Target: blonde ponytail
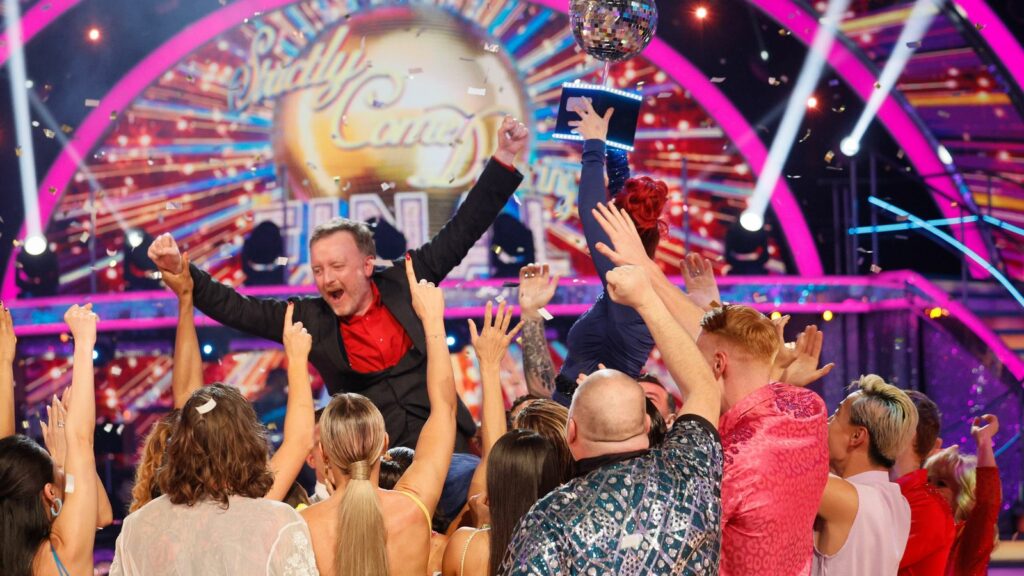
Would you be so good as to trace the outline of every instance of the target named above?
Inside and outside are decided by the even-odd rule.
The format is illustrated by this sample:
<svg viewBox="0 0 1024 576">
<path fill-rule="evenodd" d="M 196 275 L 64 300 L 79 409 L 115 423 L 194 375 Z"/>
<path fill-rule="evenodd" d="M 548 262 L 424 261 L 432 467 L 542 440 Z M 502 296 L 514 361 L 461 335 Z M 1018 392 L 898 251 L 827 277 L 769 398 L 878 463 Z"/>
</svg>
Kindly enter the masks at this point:
<svg viewBox="0 0 1024 576">
<path fill-rule="evenodd" d="M 384 449 L 385 435 L 383 418 L 378 409 L 366 398 L 357 394 L 339 394 L 334 397 L 320 418 L 321 442 L 329 463 L 349 478 L 339 508 L 334 570 L 335 576 L 389 576 L 384 519 L 377 496 L 377 487 L 369 478 Z"/>
</svg>

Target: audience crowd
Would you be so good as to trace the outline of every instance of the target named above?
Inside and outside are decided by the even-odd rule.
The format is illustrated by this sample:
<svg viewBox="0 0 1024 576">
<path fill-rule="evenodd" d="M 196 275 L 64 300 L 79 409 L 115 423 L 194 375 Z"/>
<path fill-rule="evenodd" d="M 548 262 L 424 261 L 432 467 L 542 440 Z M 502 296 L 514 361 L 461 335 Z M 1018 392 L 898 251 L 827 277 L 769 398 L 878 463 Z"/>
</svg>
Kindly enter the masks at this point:
<svg viewBox="0 0 1024 576">
<path fill-rule="evenodd" d="M 166 234 L 155 241 L 149 253 L 179 304 L 172 379 L 173 410 L 157 422 L 140 447 L 135 487 L 116 545 L 111 575 L 256 575 L 416 576 L 657 574 L 792 575 L 983 575 L 994 546 L 1001 492 L 992 439 L 1000 424 L 991 414 L 973 420 L 973 456 L 954 445 L 943 449 L 941 413 L 924 393 L 902 390 L 871 373 L 856 380 L 832 415 L 809 385 L 829 373 L 834 365 L 819 366 L 824 334 L 810 325 L 790 343 L 783 336 L 788 317 L 772 320 L 749 306 L 722 303 L 710 261 L 690 254 L 681 265 L 686 291 L 677 288 L 654 261 L 666 185 L 645 178 L 603 188 L 607 120 L 583 102 L 576 128 L 586 140 L 579 210 L 605 290 L 570 333 L 568 360 L 556 371 L 543 325 L 559 282 L 546 265 L 523 266 L 518 283 L 519 323 L 511 303 L 487 304 L 482 322 L 468 321 L 483 392 L 478 430 L 457 394 L 444 324 L 446 296 L 438 284 L 463 257 L 522 178 L 513 165 L 526 137 L 521 124 L 506 120 L 494 159 L 459 211 L 432 241 L 383 270 L 375 265 L 372 236 L 362 223 L 337 219 L 313 232 L 310 250 L 319 296 L 282 302 L 244 297 L 200 271 Z M 72 306 L 64 316 L 74 343 L 72 385 L 48 405 L 42 445 L 15 431 L 14 372 L 16 340 L 10 311 L 0 310 L 0 575 L 92 575 L 95 534 L 114 519 L 94 458 L 95 397 L 92 353 L 100 320 L 88 304 Z M 231 326 L 282 342 L 287 360 L 287 403 L 282 445 L 270 454 L 266 432 L 250 403 L 233 386 L 204 382 L 194 316 L 196 308 Z M 527 397 L 504 396 L 501 365 L 513 341 L 521 343 Z M 332 398 L 316 411 L 310 384 L 310 363 L 325 377 Z M 641 370 L 652 349 L 657 351 L 673 379 L 667 384 Z M 316 472 L 316 489 L 309 495 L 296 480 L 304 466 Z"/>
</svg>

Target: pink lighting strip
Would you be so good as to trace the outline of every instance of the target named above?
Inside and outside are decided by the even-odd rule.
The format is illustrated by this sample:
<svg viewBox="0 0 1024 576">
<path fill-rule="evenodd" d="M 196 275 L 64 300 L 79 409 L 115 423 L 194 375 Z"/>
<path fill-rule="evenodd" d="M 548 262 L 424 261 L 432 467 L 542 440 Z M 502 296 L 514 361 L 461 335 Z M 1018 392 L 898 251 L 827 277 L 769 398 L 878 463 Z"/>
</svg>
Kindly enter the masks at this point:
<svg viewBox="0 0 1024 576">
<path fill-rule="evenodd" d="M 894 98 L 888 96 L 878 112 L 877 117 L 903 149 L 918 173 L 923 175 L 947 174 L 946 166 L 938 159 L 937 145 L 929 140 L 925 132 L 897 102 Z M 753 4 L 809 46 L 818 27 L 816 17 L 791 0 L 750 0 Z M 874 89 L 876 74 L 842 42 L 835 42 L 827 59 L 830 65 L 863 100 L 867 101 Z M 975 224 L 966 227 L 965 238 L 960 238 L 966 245 L 979 254 L 990 254 Z M 962 198 L 952 176 L 947 175 L 927 181 L 931 186 L 953 198 Z M 950 206 L 950 201 L 938 194 L 932 194 L 940 211 L 946 218 L 959 217 L 959 209 Z M 984 277 L 988 275 L 979 267 L 972 264 L 970 268 L 974 277 Z M 983 4 L 983 0 L 976 1 Z"/>
<path fill-rule="evenodd" d="M 21 17 L 22 32 L 22 45 L 27 45 L 32 38 L 69 10 L 79 4 L 83 0 L 40 0 Z M 6 62 L 10 55 L 11 47 L 5 32 L 0 37 L 0 67 Z"/>
<path fill-rule="evenodd" d="M 122 78 L 115 87 L 101 99 L 101 106 L 93 110 L 79 127 L 69 145 L 82 157 L 87 157 L 88 152 L 110 127 L 109 114 L 111 110 L 123 110 L 152 82 L 196 47 L 210 40 L 258 11 L 268 11 L 291 4 L 295 0 L 240 0 L 198 20 L 151 53 Z M 643 55 L 665 70 L 690 91 L 694 98 L 714 117 L 757 173 L 763 165 L 767 152 L 755 132 L 727 98 L 694 66 L 656 37 Z M 780 180 L 772 199 L 772 206 L 779 218 L 799 273 L 803 275 L 817 276 L 823 273 L 818 252 L 799 207 L 784 181 Z M 77 169 L 71 150 L 65 149 L 51 167 L 40 185 L 40 190 L 54 188 L 64 190 Z M 10 259 L 1 294 L 6 301 L 14 301 L 17 292 L 14 282 L 14 258 Z M 40 194 L 40 213 L 45 227 L 58 200 L 56 195 Z M 565 13 L 568 5 L 564 0 L 532 0 L 537 4 Z M 24 225 L 18 239 L 24 239 Z"/>
<path fill-rule="evenodd" d="M 985 0 L 955 0 L 955 4 L 961 9 L 969 23 L 977 27 L 981 26 L 979 33 L 989 46 L 1012 77 L 1018 87 L 1024 90 L 1024 49 L 1007 28 L 998 15 L 994 13 Z"/>
</svg>

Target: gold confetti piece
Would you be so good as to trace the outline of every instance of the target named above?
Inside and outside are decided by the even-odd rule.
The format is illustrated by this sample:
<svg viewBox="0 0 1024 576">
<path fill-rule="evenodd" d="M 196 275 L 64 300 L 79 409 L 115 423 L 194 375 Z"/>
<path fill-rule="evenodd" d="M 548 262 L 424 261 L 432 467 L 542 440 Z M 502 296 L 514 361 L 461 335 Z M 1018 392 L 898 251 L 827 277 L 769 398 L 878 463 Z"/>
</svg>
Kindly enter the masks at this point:
<svg viewBox="0 0 1024 576">
<path fill-rule="evenodd" d="M 805 134 L 799 141 L 799 143 L 803 143 L 804 142 L 811 136 L 812 132 L 813 131 L 809 128 L 808 128 Z"/>
<path fill-rule="evenodd" d="M 779 80 L 775 77 L 773 76 L 768 78 L 768 82 L 770 86 L 776 86 L 780 85 L 780 84 Z"/>
<path fill-rule="evenodd" d="M 48 190 L 51 196 L 55 195 L 57 191 L 57 188 L 54 186 L 49 186 L 49 188 Z"/>
<path fill-rule="evenodd" d="M 710 80 L 711 83 L 716 84 L 722 83 L 727 79 L 724 77 L 712 77 Z"/>
<path fill-rule="evenodd" d="M 499 44 L 495 43 L 485 43 L 484 46 L 484 50 L 488 52 L 495 53 L 499 52 Z"/>
<path fill-rule="evenodd" d="M 844 105 L 840 105 L 840 106 L 832 108 L 832 111 L 837 113 L 841 113 L 845 112 L 846 108 L 846 106 Z"/>
<path fill-rule="evenodd" d="M 882 87 L 881 83 L 876 81 L 873 85 L 874 89 L 878 90 Z"/>
<path fill-rule="evenodd" d="M 49 139 L 53 139 L 56 135 L 55 131 L 48 129 L 44 129 L 43 132 L 45 137 Z"/>
<path fill-rule="evenodd" d="M 975 26 L 978 31 L 980 31 L 984 30 L 987 26 L 986 24 L 978 23 L 976 23 Z"/>
<path fill-rule="evenodd" d="M 826 153 L 824 158 L 826 162 L 831 163 L 835 156 L 835 153 L 831 150 L 830 150 Z"/>
<path fill-rule="evenodd" d="M 283 257 L 279 257 L 275 260 L 275 264 L 279 266 L 287 266 L 289 260 L 287 257 L 281 256 Z"/>
<path fill-rule="evenodd" d="M 17 157 L 20 157 L 22 154 L 22 150 L 21 146 L 16 146 L 15 149 L 15 153 Z"/>
<path fill-rule="evenodd" d="M 268 431 L 269 430 L 275 430 L 277 429 L 277 425 L 275 422 L 271 422 L 267 424 Z"/>
<path fill-rule="evenodd" d="M 788 30 L 784 28 L 780 28 L 778 31 L 779 36 L 787 36 L 791 35 L 791 31 Z"/>
<path fill-rule="evenodd" d="M 467 92 L 469 95 L 480 96 L 486 96 L 487 90 L 484 88 L 468 87 Z"/>
<path fill-rule="evenodd" d="M 109 117 L 111 121 L 115 121 L 117 118 L 117 110 L 112 110 L 110 113 Z"/>
<path fill-rule="evenodd" d="M 493 248 L 493 252 L 496 254 L 500 254 L 502 251 L 502 250 L 501 246 L 495 245 Z"/>
<path fill-rule="evenodd" d="M 187 75 L 186 76 L 186 81 L 191 84 L 194 84 L 195 82 L 195 76 L 189 74 Z"/>
<path fill-rule="evenodd" d="M 876 264 L 872 264 L 870 268 L 870 271 L 875 274 L 878 274 L 882 272 L 882 268 Z"/>
</svg>

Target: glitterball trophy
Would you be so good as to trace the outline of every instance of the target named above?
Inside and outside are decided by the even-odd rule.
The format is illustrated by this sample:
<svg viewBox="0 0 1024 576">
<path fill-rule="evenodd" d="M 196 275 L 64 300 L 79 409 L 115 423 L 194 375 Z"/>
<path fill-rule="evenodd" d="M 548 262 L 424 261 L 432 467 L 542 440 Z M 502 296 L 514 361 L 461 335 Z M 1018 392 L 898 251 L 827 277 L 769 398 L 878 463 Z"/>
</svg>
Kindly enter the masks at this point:
<svg viewBox="0 0 1024 576">
<path fill-rule="evenodd" d="M 564 84 L 553 138 L 568 140 L 583 140 L 569 125 L 570 121 L 578 119 L 575 109 L 581 99 L 589 99 L 598 114 L 602 115 L 610 107 L 616 108 L 610 122 L 607 143 L 609 147 L 632 151 L 639 114 L 643 99 L 639 93 L 615 89 L 608 86 L 610 63 L 626 60 L 641 52 L 650 42 L 656 31 L 658 14 L 654 0 L 572 0 L 570 8 L 570 23 L 576 42 L 587 53 L 597 59 L 605 62 L 604 85 L 586 84 L 577 82 Z"/>
</svg>

